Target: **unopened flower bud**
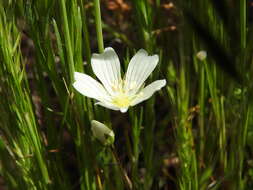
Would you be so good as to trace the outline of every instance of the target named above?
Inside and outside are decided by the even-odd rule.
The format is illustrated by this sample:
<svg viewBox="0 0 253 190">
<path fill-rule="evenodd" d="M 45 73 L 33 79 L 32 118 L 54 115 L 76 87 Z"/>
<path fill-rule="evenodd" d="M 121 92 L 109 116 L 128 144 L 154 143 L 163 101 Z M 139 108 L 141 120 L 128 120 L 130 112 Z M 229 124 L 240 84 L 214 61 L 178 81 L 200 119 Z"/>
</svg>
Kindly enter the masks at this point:
<svg viewBox="0 0 253 190">
<path fill-rule="evenodd" d="M 205 60 L 207 56 L 207 52 L 203 50 L 199 51 L 196 55 L 197 57 L 200 61 L 204 61 Z"/>
<path fill-rule="evenodd" d="M 113 130 L 112 130 L 102 123 L 95 120 L 92 120 L 91 123 L 91 129 L 94 137 L 99 140 L 102 144 L 106 146 L 108 145 L 112 145 L 114 142 L 114 138 L 115 136 Z"/>
</svg>

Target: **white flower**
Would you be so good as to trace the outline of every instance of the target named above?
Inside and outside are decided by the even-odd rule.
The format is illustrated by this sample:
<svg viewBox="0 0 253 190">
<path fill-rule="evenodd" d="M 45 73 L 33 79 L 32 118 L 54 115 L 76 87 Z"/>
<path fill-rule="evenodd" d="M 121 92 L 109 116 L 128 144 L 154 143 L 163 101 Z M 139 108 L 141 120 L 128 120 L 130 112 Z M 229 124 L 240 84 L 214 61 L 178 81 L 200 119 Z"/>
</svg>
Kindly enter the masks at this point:
<svg viewBox="0 0 253 190">
<path fill-rule="evenodd" d="M 120 64 L 119 59 L 113 48 L 109 47 L 104 50 L 103 54 L 93 54 L 91 61 L 93 71 L 101 83 L 98 82 L 88 75 L 81 73 L 75 71 L 74 76 L 75 81 L 73 85 L 75 89 L 85 96 L 98 100 L 97 104 L 113 110 L 119 110 L 123 113 L 127 111 L 130 106 L 133 106 L 151 97 L 154 93 L 154 92 L 159 90 L 166 85 L 166 80 L 158 80 L 153 82 L 144 88 L 144 82 L 155 68 L 159 60 L 158 55 L 148 56 L 147 52 L 142 49 L 137 52 L 131 60 L 128 66 L 128 68 L 124 79 L 121 78 Z"/>
<path fill-rule="evenodd" d="M 95 120 L 92 120 L 91 123 L 91 129 L 94 137 L 98 139 L 103 145 L 112 145 L 114 142 L 115 135 L 114 134 L 113 130 L 112 130 L 102 123 Z"/>
</svg>

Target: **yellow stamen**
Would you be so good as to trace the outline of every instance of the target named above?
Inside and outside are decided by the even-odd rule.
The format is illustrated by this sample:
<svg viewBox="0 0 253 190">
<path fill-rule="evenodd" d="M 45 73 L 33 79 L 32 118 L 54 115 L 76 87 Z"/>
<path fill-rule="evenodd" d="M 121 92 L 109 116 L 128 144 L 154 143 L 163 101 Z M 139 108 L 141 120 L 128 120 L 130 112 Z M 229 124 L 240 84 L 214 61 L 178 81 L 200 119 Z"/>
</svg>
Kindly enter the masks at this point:
<svg viewBox="0 0 253 190">
<path fill-rule="evenodd" d="M 123 107 L 128 107 L 130 105 L 130 101 L 131 101 L 129 97 L 130 96 L 125 95 L 127 94 L 121 93 L 119 95 L 113 98 L 112 103 L 117 106 L 120 107 L 125 108 Z"/>
</svg>

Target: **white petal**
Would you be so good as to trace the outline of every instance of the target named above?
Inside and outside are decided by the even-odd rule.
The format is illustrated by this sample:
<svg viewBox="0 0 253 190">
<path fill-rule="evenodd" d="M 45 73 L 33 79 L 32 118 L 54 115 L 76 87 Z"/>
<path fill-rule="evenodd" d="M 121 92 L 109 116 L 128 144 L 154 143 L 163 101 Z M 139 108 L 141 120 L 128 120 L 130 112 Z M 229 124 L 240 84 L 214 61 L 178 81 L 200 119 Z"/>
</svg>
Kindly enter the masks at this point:
<svg viewBox="0 0 253 190">
<path fill-rule="evenodd" d="M 75 71 L 74 76 L 75 81 L 73 84 L 74 88 L 79 92 L 85 96 L 90 97 L 88 98 L 93 98 L 100 101 L 104 101 L 109 99 L 109 95 L 101 84 L 88 75 L 82 73 L 76 72 Z"/>
<path fill-rule="evenodd" d="M 126 90 L 128 91 L 131 90 L 135 91 L 133 93 L 137 92 L 144 82 L 156 67 L 159 60 L 159 59 L 158 55 L 148 56 L 147 52 L 145 50 L 141 49 L 134 55 L 129 64 L 128 67 L 126 75 L 125 91 Z"/>
<path fill-rule="evenodd" d="M 159 90 L 166 85 L 166 80 L 158 80 L 153 82 L 147 86 L 137 94 L 137 98 L 136 98 L 131 102 L 131 106 L 133 106 L 137 104 L 150 98 L 154 93 L 154 92 Z"/>
<path fill-rule="evenodd" d="M 95 103 L 95 105 L 99 105 L 109 109 L 117 111 L 121 109 L 108 102 L 102 101 L 104 102 L 99 102 Z"/>
<path fill-rule="evenodd" d="M 102 54 L 93 54 L 92 57 L 91 62 L 93 71 L 97 77 L 102 82 L 106 89 L 110 94 L 113 94 L 113 86 L 117 86 L 120 82 L 121 81 L 120 64 L 119 59 L 113 48 L 109 47 L 107 48 L 106 48 Z"/>
<path fill-rule="evenodd" d="M 122 113 L 126 113 L 128 109 L 129 108 L 120 108 L 120 110 Z"/>
</svg>

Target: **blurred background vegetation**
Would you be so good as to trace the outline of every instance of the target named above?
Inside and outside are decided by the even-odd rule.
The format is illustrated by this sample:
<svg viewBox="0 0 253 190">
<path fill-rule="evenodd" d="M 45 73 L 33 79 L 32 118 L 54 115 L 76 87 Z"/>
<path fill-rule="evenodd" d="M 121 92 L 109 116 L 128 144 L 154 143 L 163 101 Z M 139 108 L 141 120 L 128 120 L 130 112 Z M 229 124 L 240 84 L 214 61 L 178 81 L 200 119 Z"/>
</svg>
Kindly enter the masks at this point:
<svg viewBox="0 0 253 190">
<path fill-rule="evenodd" d="M 197 0 L 193 1 L 175 0 L 36 0 L 0 0 L 0 189 L 20 190 L 35 189 L 45 189 L 118 190 L 123 189 L 152 190 L 161 189 L 200 190 L 214 189 L 231 190 L 246 190 L 253 189 L 253 130 L 252 89 L 253 67 L 252 61 L 253 39 L 252 22 L 253 0 Z M 72 87 L 74 71 L 84 72 L 93 76 L 90 64 L 91 53 L 103 52 L 103 48 L 111 46 L 118 53 L 124 72 L 129 61 L 136 51 L 141 48 L 146 49 L 151 54 L 158 54 L 160 59 L 159 66 L 149 79 L 166 78 L 167 86 L 145 103 L 132 108 L 125 114 L 94 106 L 94 102 L 78 94 Z M 102 122 L 114 130 L 115 142 L 113 147 L 104 147 L 91 135 L 90 124 L 92 119 Z M 203 51 L 207 52 L 207 57 L 203 56 Z"/>
</svg>

